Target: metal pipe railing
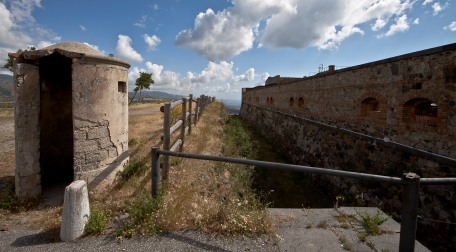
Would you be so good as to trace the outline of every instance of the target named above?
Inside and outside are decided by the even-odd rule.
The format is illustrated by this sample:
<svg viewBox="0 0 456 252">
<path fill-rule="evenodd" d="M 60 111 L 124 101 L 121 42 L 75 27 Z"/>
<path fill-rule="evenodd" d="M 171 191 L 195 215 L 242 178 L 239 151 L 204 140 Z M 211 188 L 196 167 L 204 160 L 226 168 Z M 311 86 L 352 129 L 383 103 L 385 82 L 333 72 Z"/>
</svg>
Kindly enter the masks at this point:
<svg viewBox="0 0 456 252">
<path fill-rule="evenodd" d="M 324 175 L 341 177 L 371 181 L 395 184 L 402 186 L 401 219 L 401 227 L 400 234 L 399 251 L 414 251 L 416 236 L 418 205 L 420 183 L 424 185 L 439 185 L 456 184 L 456 178 L 421 178 L 414 173 L 404 173 L 402 178 L 355 172 L 328 169 L 308 166 L 304 166 L 245 159 L 186 153 L 164 150 L 154 147 L 151 154 L 152 162 L 151 190 L 153 198 L 158 195 L 160 188 L 160 164 L 159 159 L 161 155 L 204 160 L 225 162 L 256 166 L 260 167 L 302 172 Z"/>
</svg>

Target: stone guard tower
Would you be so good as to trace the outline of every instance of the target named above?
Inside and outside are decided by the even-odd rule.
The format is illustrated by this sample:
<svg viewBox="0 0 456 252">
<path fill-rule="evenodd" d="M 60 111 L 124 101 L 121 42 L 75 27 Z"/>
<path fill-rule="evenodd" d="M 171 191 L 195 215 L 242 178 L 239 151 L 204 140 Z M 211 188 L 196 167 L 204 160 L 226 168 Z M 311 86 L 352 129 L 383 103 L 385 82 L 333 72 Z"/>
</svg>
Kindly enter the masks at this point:
<svg viewBox="0 0 456 252">
<path fill-rule="evenodd" d="M 16 184 L 16 196 L 21 197 L 31 197 L 40 195 L 42 191 L 55 186 L 65 186 L 75 180 L 83 179 L 88 183 L 89 189 L 93 189 L 111 181 L 128 160 L 128 105 L 127 80 L 129 63 L 112 57 L 106 57 L 95 49 L 78 42 L 64 42 L 34 51 L 28 51 L 18 54 L 10 54 L 14 59 L 14 66 L 16 166 L 15 176 Z"/>
</svg>

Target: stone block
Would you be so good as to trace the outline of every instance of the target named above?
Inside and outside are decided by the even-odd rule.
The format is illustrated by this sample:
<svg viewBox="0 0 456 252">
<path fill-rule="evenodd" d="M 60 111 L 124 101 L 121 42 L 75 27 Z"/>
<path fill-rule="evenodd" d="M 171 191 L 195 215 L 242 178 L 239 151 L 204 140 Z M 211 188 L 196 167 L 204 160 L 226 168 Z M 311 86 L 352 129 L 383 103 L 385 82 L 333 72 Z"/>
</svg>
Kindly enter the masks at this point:
<svg viewBox="0 0 456 252">
<path fill-rule="evenodd" d="M 88 139 L 97 139 L 109 137 L 109 132 L 107 127 L 99 127 L 95 128 L 89 129 L 87 136 Z"/>
<path fill-rule="evenodd" d="M 89 219 L 90 215 L 89 201 L 88 196 L 87 185 L 84 180 L 78 180 L 73 182 L 68 186 L 65 189 L 64 201 L 62 219 L 60 234 L 61 241 L 71 241 L 77 239 L 83 235 L 85 226 Z"/>
</svg>

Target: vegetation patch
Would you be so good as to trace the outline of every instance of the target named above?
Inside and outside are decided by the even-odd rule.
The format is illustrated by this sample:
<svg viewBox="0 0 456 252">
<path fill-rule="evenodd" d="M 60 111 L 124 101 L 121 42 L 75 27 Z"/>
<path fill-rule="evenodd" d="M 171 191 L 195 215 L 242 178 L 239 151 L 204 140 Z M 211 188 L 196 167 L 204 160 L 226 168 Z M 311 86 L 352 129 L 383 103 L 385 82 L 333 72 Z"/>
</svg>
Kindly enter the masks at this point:
<svg viewBox="0 0 456 252">
<path fill-rule="evenodd" d="M 381 225 L 389 219 L 386 217 L 382 217 L 380 211 L 376 211 L 378 212 L 374 215 L 370 214 L 366 212 L 362 213 L 358 213 L 359 217 L 361 218 L 361 222 L 366 231 L 368 235 L 379 235 L 383 232 L 382 231 L 379 227 Z"/>
<path fill-rule="evenodd" d="M 128 218 L 118 231 L 116 236 L 120 239 L 126 238 L 130 238 L 134 235 L 157 235 L 160 231 L 160 225 L 157 220 L 157 212 L 162 206 L 162 196 L 160 195 L 154 199 L 149 193 L 142 193 L 131 201 L 127 201 L 125 205 Z"/>
<path fill-rule="evenodd" d="M 94 209 L 91 209 L 90 217 L 85 227 L 85 230 L 86 234 L 101 234 L 107 227 L 109 223 L 110 217 L 110 215 L 108 211 L 102 209 L 96 208 L 92 208 Z"/>
<path fill-rule="evenodd" d="M 144 161 L 140 160 L 130 160 L 130 161 L 126 167 L 121 171 L 118 174 L 122 181 L 126 181 L 130 179 L 133 176 L 138 175 L 142 175 L 148 168 L 147 164 Z"/>
</svg>

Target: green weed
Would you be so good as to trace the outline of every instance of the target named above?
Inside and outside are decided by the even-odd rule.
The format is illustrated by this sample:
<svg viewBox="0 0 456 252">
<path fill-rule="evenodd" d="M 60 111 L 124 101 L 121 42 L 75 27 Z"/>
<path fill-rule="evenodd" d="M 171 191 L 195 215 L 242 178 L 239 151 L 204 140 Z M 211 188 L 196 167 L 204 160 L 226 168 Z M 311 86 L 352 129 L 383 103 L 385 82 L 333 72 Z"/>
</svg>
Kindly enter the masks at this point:
<svg viewBox="0 0 456 252">
<path fill-rule="evenodd" d="M 88 234 L 101 234 L 106 228 L 109 222 L 110 216 L 110 214 L 104 210 L 96 208 L 95 208 L 91 210 L 91 212 L 90 217 L 87 224 L 86 223 L 85 232 Z"/>
<path fill-rule="evenodd" d="M 156 216 L 157 211 L 163 206 L 163 198 L 161 194 L 157 198 L 153 198 L 149 193 L 143 193 L 135 198 L 133 201 L 126 201 L 126 208 L 128 215 L 128 220 L 122 226 L 117 233 L 117 237 L 120 239 L 125 238 L 129 238 L 136 234 L 145 235 L 154 235 L 160 233 L 160 228 Z"/>
<path fill-rule="evenodd" d="M 381 217 L 381 214 L 378 210 L 375 216 L 365 212 L 363 213 L 358 213 L 362 220 L 362 224 L 366 230 L 367 234 L 375 236 L 381 234 L 382 231 L 380 230 L 379 226 L 385 222 L 386 222 L 388 218 L 386 216 L 385 218 Z"/>
<path fill-rule="evenodd" d="M 130 179 L 132 176 L 136 175 L 140 175 L 144 173 L 147 169 L 148 168 L 145 162 L 144 161 L 136 160 L 130 160 L 130 161 L 126 167 L 121 171 L 118 174 L 120 177 L 122 181 L 126 181 Z"/>
</svg>

